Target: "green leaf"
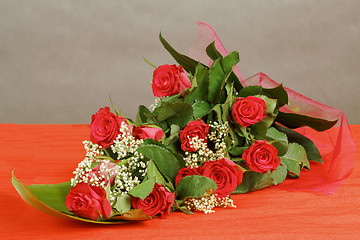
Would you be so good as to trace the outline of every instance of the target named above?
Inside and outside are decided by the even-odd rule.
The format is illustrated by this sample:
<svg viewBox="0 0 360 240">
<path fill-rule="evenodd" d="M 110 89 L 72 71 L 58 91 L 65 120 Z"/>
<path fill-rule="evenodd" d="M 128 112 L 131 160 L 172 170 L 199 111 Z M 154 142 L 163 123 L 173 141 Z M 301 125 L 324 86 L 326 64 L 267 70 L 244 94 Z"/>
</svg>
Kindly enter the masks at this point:
<svg viewBox="0 0 360 240">
<path fill-rule="evenodd" d="M 136 124 L 139 124 L 140 125 L 148 122 L 148 118 L 151 117 L 151 113 L 144 105 L 140 105 L 138 111 L 136 118 Z"/>
<path fill-rule="evenodd" d="M 269 127 L 271 126 L 274 120 L 274 117 L 269 116 L 265 116 L 261 121 L 255 124 L 251 127 L 251 133 L 257 137 L 264 138 L 265 138 L 265 136 Z"/>
<path fill-rule="evenodd" d="M 208 90 L 209 88 L 208 101 L 211 103 L 218 103 L 218 99 L 220 98 L 221 94 L 221 90 L 225 90 L 223 88 L 232 71 L 235 66 L 239 61 L 239 57 L 238 52 L 233 52 L 228 55 L 222 59 L 219 59 L 215 61 L 214 60 L 213 67 L 211 68 L 209 80 L 209 85 Z M 226 93 L 222 93 L 223 96 Z"/>
<path fill-rule="evenodd" d="M 155 183 L 155 178 L 149 178 L 129 191 L 128 194 L 134 197 L 140 198 L 140 199 L 144 200 L 153 190 Z"/>
<path fill-rule="evenodd" d="M 195 73 L 195 69 L 198 64 L 198 62 L 191 58 L 178 52 L 162 37 L 161 32 L 159 35 L 159 38 L 164 47 L 172 56 L 186 71 L 192 73 L 190 74 L 194 74 Z"/>
<path fill-rule="evenodd" d="M 170 96 L 165 97 L 162 101 L 163 102 L 174 102 L 180 98 L 184 93 L 185 92 L 189 90 L 187 89 L 186 89 L 181 92 L 177 94 Z"/>
<path fill-rule="evenodd" d="M 264 111 L 268 114 L 273 114 L 277 105 L 277 99 L 273 99 L 268 97 L 264 95 L 258 95 L 254 96 L 260 98 L 264 100 L 266 104 L 266 111 Z"/>
<path fill-rule="evenodd" d="M 150 160 L 147 169 L 147 177 L 150 179 L 155 179 L 156 183 L 161 184 L 159 185 L 164 185 L 166 181 L 160 172 L 157 167 L 152 160 Z"/>
<path fill-rule="evenodd" d="M 70 214 L 72 214 L 64 204 L 65 200 L 65 198 L 68 194 L 71 188 L 70 181 L 58 184 L 38 184 L 30 185 L 26 188 L 29 190 L 42 202 L 48 206 L 59 211 Z"/>
<path fill-rule="evenodd" d="M 290 142 L 295 142 L 303 146 L 306 151 L 308 159 L 317 162 L 323 163 L 323 161 L 319 151 L 317 147 L 314 143 L 313 141 L 301 134 L 295 131 L 281 126 L 274 123 L 274 127 L 278 130 L 285 133 L 287 135 L 289 143 Z"/>
<path fill-rule="evenodd" d="M 69 191 L 70 182 L 66 182 L 58 184 L 42 184 L 32 185 L 26 186 L 18 180 L 12 171 L 12 184 L 16 190 L 25 201 L 32 206 L 37 209 L 47 214 L 57 217 L 70 220 L 76 220 L 84 222 L 88 222 L 100 224 L 120 224 L 129 222 L 129 220 L 147 220 L 151 219 L 148 215 L 144 214 L 141 209 L 131 210 L 115 218 L 112 218 L 106 221 L 96 221 L 82 218 L 70 214 L 68 210 L 64 210 L 66 207 L 64 203 L 65 202 L 65 198 Z M 42 196 L 49 193 L 51 195 Z M 47 204 L 50 203 L 51 207 Z"/>
<path fill-rule="evenodd" d="M 324 120 L 326 119 L 316 118 L 312 117 L 294 113 L 288 113 L 282 112 L 280 111 L 275 121 L 289 128 L 293 129 L 298 128 L 303 126 L 307 126 L 314 129 L 315 130 L 321 132 L 331 128 L 332 127 L 336 124 L 338 120 L 332 121 Z"/>
<path fill-rule="evenodd" d="M 238 96 L 241 97 L 245 97 L 259 95 L 265 95 L 270 98 L 275 99 L 277 99 L 278 106 L 280 107 L 286 104 L 288 104 L 288 95 L 286 91 L 282 86 L 282 84 L 280 84 L 280 85 L 274 88 L 269 89 L 263 88 L 260 86 L 248 86 L 240 90 Z"/>
<path fill-rule="evenodd" d="M 173 103 L 169 102 L 162 102 L 161 105 L 154 110 L 153 115 L 157 117 L 156 118 L 158 122 L 161 122 L 166 120 L 169 126 L 173 124 L 179 125 L 182 128 L 186 126 L 188 122 L 192 119 L 193 115 L 193 110 L 191 105 L 187 103 L 183 102 L 177 102 Z"/>
<path fill-rule="evenodd" d="M 250 171 L 246 171 L 243 175 L 243 179 L 241 184 L 237 186 L 233 193 L 236 194 L 245 193 L 257 190 L 273 185 L 273 180 L 268 173 L 264 174 L 256 172 Z"/>
<path fill-rule="evenodd" d="M 287 173 L 287 168 L 285 164 L 285 166 L 280 164 L 276 169 L 276 170 L 271 173 L 271 176 L 273 180 L 274 185 L 280 184 L 281 183 L 286 179 Z"/>
<path fill-rule="evenodd" d="M 239 91 L 238 96 L 241 97 L 245 97 L 258 95 L 262 94 L 262 87 L 260 86 L 248 86 L 244 88 Z"/>
<path fill-rule="evenodd" d="M 185 95 L 184 100 L 184 101 L 189 103 L 192 104 L 197 100 L 198 101 L 207 101 L 208 90 L 209 80 L 209 74 L 207 69 L 200 64 L 196 66 L 196 71 L 193 80 L 197 83 L 192 85 L 192 89 Z"/>
<path fill-rule="evenodd" d="M 242 194 L 250 192 L 250 191 L 249 187 L 245 184 L 242 184 L 238 185 L 234 191 L 233 190 L 232 194 Z"/>
<path fill-rule="evenodd" d="M 260 139 L 264 138 L 267 131 L 267 126 L 264 122 L 260 121 L 260 122 L 254 124 L 251 128 L 251 134 L 255 136 L 255 138 L 259 138 Z"/>
<path fill-rule="evenodd" d="M 222 118 L 223 114 L 222 105 L 220 104 L 218 104 L 214 106 L 212 110 L 213 111 L 216 113 L 217 119 L 217 123 L 218 121 L 221 125 L 223 123 Z"/>
<path fill-rule="evenodd" d="M 222 58 L 222 56 L 217 50 L 215 46 L 215 41 L 212 42 L 212 43 L 207 46 L 206 51 L 207 55 L 213 60 L 215 61 L 216 60 L 220 58 Z"/>
<path fill-rule="evenodd" d="M 116 205 L 115 203 L 114 207 L 119 214 L 122 214 L 128 212 L 131 208 L 131 196 L 127 195 L 123 195 L 119 197 L 117 197 L 116 201 Z"/>
<path fill-rule="evenodd" d="M 243 87 L 241 83 L 238 78 L 234 72 L 231 72 L 231 73 L 228 80 L 232 82 L 234 87 L 237 91 L 241 91 L 239 90 L 243 89 Z"/>
<path fill-rule="evenodd" d="M 272 98 L 276 98 L 278 101 L 278 106 L 280 107 L 284 105 L 288 104 L 288 95 L 286 91 L 283 87 L 281 83 L 280 85 L 274 88 L 270 89 L 263 88 L 263 93 L 269 97 Z"/>
<path fill-rule="evenodd" d="M 211 188 L 214 190 L 218 189 L 217 188 L 217 184 L 211 179 L 204 176 L 192 175 L 193 176 L 188 176 L 183 178 L 178 184 L 176 188 L 177 193 L 179 199 L 185 199 L 186 197 L 197 198 L 203 196 L 207 190 Z"/>
<path fill-rule="evenodd" d="M 288 140 L 286 134 L 277 130 L 276 128 L 272 127 L 270 127 L 267 131 L 265 136 L 268 140 L 271 139 L 282 142 L 288 143 Z"/>
<path fill-rule="evenodd" d="M 179 170 L 180 169 L 178 160 L 175 154 L 174 154 L 163 146 L 152 144 L 147 143 L 145 142 L 144 144 L 140 145 L 137 151 L 141 153 L 146 157 L 152 160 L 156 165 L 160 172 L 164 175 L 168 176 L 171 180 L 173 183 L 175 180 L 175 178 Z"/>
<path fill-rule="evenodd" d="M 300 172 L 303 167 L 305 167 L 309 169 L 310 167 L 305 150 L 302 146 L 296 143 L 290 143 L 289 146 L 287 153 L 283 156 L 281 158 L 281 162 L 285 163 L 287 167 L 288 171 L 298 176 L 299 176 Z"/>
<path fill-rule="evenodd" d="M 242 147 L 236 146 L 234 147 L 229 150 L 229 154 L 231 154 L 233 156 L 241 156 L 244 150 L 248 149 L 248 147 Z"/>
<path fill-rule="evenodd" d="M 225 84 L 225 73 L 221 65 L 220 60 L 219 58 L 218 60 L 214 61 L 213 66 L 210 70 L 209 84 L 208 89 L 209 92 L 208 97 L 208 101 L 211 103 L 216 103 L 219 96 L 221 87 Z"/>
<path fill-rule="evenodd" d="M 206 115 L 211 111 L 211 107 L 209 103 L 208 102 L 200 101 L 201 102 L 196 102 L 196 103 L 192 105 L 193 110 L 195 119 L 196 118 L 201 118 Z"/>
</svg>

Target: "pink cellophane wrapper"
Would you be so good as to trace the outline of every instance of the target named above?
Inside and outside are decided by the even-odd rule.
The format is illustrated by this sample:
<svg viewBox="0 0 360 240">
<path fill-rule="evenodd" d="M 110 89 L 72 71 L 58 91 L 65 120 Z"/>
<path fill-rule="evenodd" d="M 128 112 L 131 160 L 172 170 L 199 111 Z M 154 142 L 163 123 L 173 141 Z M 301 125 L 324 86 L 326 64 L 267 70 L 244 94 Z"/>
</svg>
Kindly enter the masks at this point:
<svg viewBox="0 0 360 240">
<path fill-rule="evenodd" d="M 302 127 L 295 130 L 304 135 L 310 139 L 315 143 L 319 150 L 323 159 L 324 163 L 311 162 L 311 171 L 302 171 L 299 179 L 288 179 L 281 184 L 277 185 L 276 188 L 287 190 L 313 190 L 328 194 L 333 194 L 340 185 L 344 179 L 350 176 L 353 168 L 355 156 L 355 145 L 345 113 L 342 111 L 315 101 L 285 87 L 289 97 L 289 105 L 280 109 L 285 112 L 293 112 L 324 119 L 331 120 L 338 120 L 337 124 L 332 128 L 323 132 L 318 132 L 308 127 Z M 206 47 L 215 40 L 215 45 L 218 51 L 224 56 L 228 54 L 212 27 L 205 23 L 199 22 L 197 35 L 193 44 L 189 52 L 189 56 L 201 62 L 211 64 L 212 62 L 205 52 Z M 243 86 L 252 85 L 260 85 L 266 88 L 273 88 L 280 85 L 263 73 L 259 73 L 245 80 L 238 68 L 233 70 L 238 77 Z"/>
</svg>

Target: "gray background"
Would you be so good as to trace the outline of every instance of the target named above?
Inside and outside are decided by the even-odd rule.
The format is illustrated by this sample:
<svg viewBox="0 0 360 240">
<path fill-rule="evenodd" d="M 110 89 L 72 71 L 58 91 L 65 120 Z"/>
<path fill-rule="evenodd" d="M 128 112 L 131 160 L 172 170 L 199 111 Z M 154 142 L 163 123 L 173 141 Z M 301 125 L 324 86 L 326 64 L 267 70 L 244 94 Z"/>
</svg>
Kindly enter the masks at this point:
<svg viewBox="0 0 360 240">
<path fill-rule="evenodd" d="M 196 21 L 203 21 L 213 26 L 228 51 L 239 50 L 241 61 L 238 66 L 245 77 L 249 77 L 259 72 L 264 72 L 272 78 L 290 88 L 325 104 L 344 110 L 351 124 L 360 124 L 360 116 L 358 94 L 359 90 L 360 36 L 360 1 L 356 0 L 339 1 L 331 0 L 264 0 L 260 1 L 248 0 L 220 1 L 216 0 L 196 1 L 161 1 L 157 0 L 145 1 L 93 1 L 29 0 L 25 1 L 5 0 L 0 2 L 0 123 L 89 123 L 91 115 L 101 107 L 110 104 L 108 99 L 110 93 L 115 104 L 127 117 L 135 118 L 138 104 L 151 105 L 154 101 L 150 85 L 153 68 L 142 61 L 142 55 L 156 65 L 173 63 L 171 56 L 163 49 L 158 39 L 159 31 L 179 51 L 186 53 L 191 45 L 196 33 Z"/>
</svg>

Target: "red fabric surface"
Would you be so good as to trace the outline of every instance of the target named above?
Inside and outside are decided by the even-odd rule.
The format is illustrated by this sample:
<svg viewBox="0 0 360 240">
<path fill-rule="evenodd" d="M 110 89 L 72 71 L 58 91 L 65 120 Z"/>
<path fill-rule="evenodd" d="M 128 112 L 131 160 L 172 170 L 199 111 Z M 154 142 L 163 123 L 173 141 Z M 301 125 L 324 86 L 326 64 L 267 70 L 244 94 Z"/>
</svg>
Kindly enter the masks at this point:
<svg viewBox="0 0 360 240">
<path fill-rule="evenodd" d="M 1 166 L 0 175 L 1 179 L 0 184 L 1 191 L 0 204 L 0 239 L 7 239 L 156 239 L 307 239 L 344 239 L 360 239 L 360 163 L 359 159 L 360 139 L 360 125 L 352 125 L 351 129 L 356 143 L 356 158 L 353 173 L 339 188 L 333 195 L 329 196 L 315 192 L 291 191 L 280 190 L 274 187 L 243 195 L 232 195 L 237 209 L 216 209 L 216 213 L 207 215 L 200 213 L 192 215 L 186 215 L 182 213 L 172 213 L 168 218 L 127 224 L 106 226 L 65 220 L 47 215 L 33 208 L 21 199 L 11 184 L 11 172 L 14 168 L 16 176 L 25 184 L 57 183 L 69 180 L 72 176 L 72 172 L 83 158 L 84 153 L 82 141 L 89 138 L 89 125 L 30 125 L 0 124 L 0 156 Z"/>
</svg>

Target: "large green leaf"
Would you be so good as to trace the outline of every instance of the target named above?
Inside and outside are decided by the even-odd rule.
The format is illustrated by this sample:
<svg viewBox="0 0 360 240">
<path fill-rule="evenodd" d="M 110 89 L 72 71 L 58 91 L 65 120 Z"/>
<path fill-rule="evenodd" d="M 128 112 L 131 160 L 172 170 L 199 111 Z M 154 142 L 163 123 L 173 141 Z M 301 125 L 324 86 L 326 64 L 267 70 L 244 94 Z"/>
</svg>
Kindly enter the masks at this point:
<svg viewBox="0 0 360 240">
<path fill-rule="evenodd" d="M 195 198 L 203 196 L 207 190 L 211 188 L 214 190 L 218 189 L 217 188 L 217 184 L 211 179 L 204 176 L 192 175 L 193 176 L 188 176 L 183 178 L 178 184 L 176 188 L 177 193 L 179 199 L 184 199 L 187 197 Z"/>
<path fill-rule="evenodd" d="M 228 55 L 222 59 L 219 59 L 215 61 L 214 62 L 210 72 L 209 83 L 209 88 L 208 101 L 211 103 L 218 103 L 220 96 L 226 94 L 221 92 L 221 90 L 225 91 L 224 86 L 232 71 L 235 66 L 239 61 L 239 56 L 238 52 L 233 52 Z"/>
<path fill-rule="evenodd" d="M 218 60 L 216 59 L 222 58 L 222 56 L 217 50 L 215 46 L 215 41 L 214 41 L 208 45 L 206 49 L 206 52 L 209 57 L 213 60 Z"/>
<path fill-rule="evenodd" d="M 201 102 L 197 102 L 194 104 L 192 106 L 194 113 L 194 117 L 197 118 L 201 118 L 206 115 L 211 111 L 211 108 L 209 103 L 204 101 L 199 101 Z"/>
<path fill-rule="evenodd" d="M 303 146 L 306 151 L 307 157 L 310 160 L 317 162 L 323 163 L 323 161 L 319 151 L 317 147 L 314 143 L 313 141 L 301 134 L 295 131 L 281 126 L 274 123 L 274 127 L 278 130 L 286 134 L 289 142 L 295 142 Z"/>
<path fill-rule="evenodd" d="M 155 178 L 150 178 L 144 181 L 140 184 L 135 187 L 128 192 L 131 196 L 139 198 L 143 200 L 151 193 L 154 187 L 155 183 Z"/>
<path fill-rule="evenodd" d="M 131 196 L 127 195 L 118 196 L 115 203 L 114 207 L 119 214 L 122 214 L 126 212 L 130 211 L 131 207 Z"/>
<path fill-rule="evenodd" d="M 279 165 L 276 169 L 276 170 L 272 172 L 270 176 L 272 177 L 274 185 L 280 184 L 281 183 L 286 179 L 287 173 L 287 169 L 286 165 Z"/>
<path fill-rule="evenodd" d="M 178 159 L 175 154 L 174 154 L 169 150 L 163 146 L 159 145 L 161 144 L 150 143 L 150 141 L 146 141 L 144 144 L 140 145 L 137 151 L 141 153 L 146 157 L 152 160 L 156 165 L 161 173 L 165 175 L 170 178 L 173 183 L 177 174 L 180 168 Z"/>
<path fill-rule="evenodd" d="M 196 71 L 194 76 L 195 82 L 197 84 L 193 84 L 193 88 L 185 95 L 184 100 L 184 101 L 189 103 L 192 104 L 197 100 L 198 101 L 207 101 L 208 92 L 209 80 L 209 73 L 207 69 L 200 64 L 196 66 Z"/>
<path fill-rule="evenodd" d="M 138 112 L 136 117 L 136 121 L 135 123 L 140 125 L 141 124 L 148 123 L 152 123 L 147 120 L 150 118 L 152 118 L 151 114 L 151 113 L 144 105 L 140 105 L 138 109 Z M 154 119 L 150 119 L 152 120 Z"/>
<path fill-rule="evenodd" d="M 241 97 L 245 97 L 258 95 L 262 94 L 262 87 L 260 86 L 248 86 L 244 88 L 239 91 L 238 96 Z"/>
<path fill-rule="evenodd" d="M 155 164 L 151 159 L 148 164 L 147 171 L 146 169 L 147 175 L 147 177 L 150 179 L 155 179 L 155 182 L 161 185 L 164 185 L 166 181 L 158 169 Z"/>
<path fill-rule="evenodd" d="M 288 95 L 286 91 L 282 86 L 282 84 L 280 84 L 280 85 L 274 88 L 269 89 L 265 88 L 263 88 L 260 86 L 248 86 L 244 88 L 239 91 L 239 97 L 244 97 L 258 95 L 265 95 L 270 98 L 277 99 L 277 103 L 279 107 L 284 106 L 282 105 L 288 104 Z"/>
<path fill-rule="evenodd" d="M 101 224 L 119 224 L 126 223 L 130 221 L 140 221 L 152 219 L 148 215 L 144 214 L 141 209 L 137 209 L 131 210 L 125 213 L 118 216 L 112 218 L 106 221 L 96 221 L 82 218 L 72 215 L 70 215 L 68 210 L 64 210 L 66 207 L 64 203 L 65 202 L 65 198 L 69 191 L 70 187 L 70 183 L 66 182 L 58 184 L 39 184 L 26 186 L 16 178 L 12 171 L 12 184 L 16 190 L 25 201 L 32 206 L 37 209 L 47 214 L 57 217 L 70 220 L 76 220 L 86 222 L 96 223 Z"/>
<path fill-rule="evenodd" d="M 283 87 L 281 83 L 280 85 L 274 88 L 270 89 L 263 88 L 263 93 L 269 97 L 278 99 L 278 104 L 280 108 L 282 106 L 288 104 L 288 95 L 286 91 Z"/>
<path fill-rule="evenodd" d="M 233 194 L 240 194 L 250 192 L 268 187 L 272 185 L 273 185 L 273 180 L 270 175 L 269 173 L 264 174 L 256 172 L 250 171 L 246 171 L 243 175 L 243 179 L 241 184 L 237 186 L 238 187 L 234 190 Z"/>
<path fill-rule="evenodd" d="M 175 124 L 181 127 L 181 128 L 185 127 L 188 122 L 192 119 L 193 115 L 193 110 L 191 105 L 185 102 L 162 102 L 160 106 L 155 109 L 153 113 L 153 116 L 155 116 L 158 122 L 166 121 L 170 127 L 173 124 Z"/>
<path fill-rule="evenodd" d="M 309 169 L 310 167 L 305 150 L 302 146 L 296 143 L 290 143 L 289 146 L 287 153 L 283 156 L 281 158 L 281 162 L 285 163 L 288 171 L 298 176 L 299 176 L 300 172 L 303 167 L 305 167 Z"/>
<path fill-rule="evenodd" d="M 312 128 L 317 131 L 321 132 L 331 128 L 332 127 L 336 124 L 338 120 L 330 121 L 324 119 L 311 117 L 309 116 L 293 113 L 288 113 L 282 112 L 280 111 L 277 116 L 277 117 L 275 121 L 289 128 L 293 129 L 305 126 Z"/>
<path fill-rule="evenodd" d="M 265 137 L 269 140 L 274 140 L 282 142 L 288 143 L 288 140 L 286 134 L 277 130 L 276 128 L 272 127 L 270 127 L 267 131 Z"/>
<path fill-rule="evenodd" d="M 189 72 L 194 75 L 196 66 L 198 65 L 198 62 L 191 58 L 178 52 L 162 37 L 161 32 L 159 35 L 159 38 L 164 47 L 173 57 L 187 72 Z"/>
</svg>

